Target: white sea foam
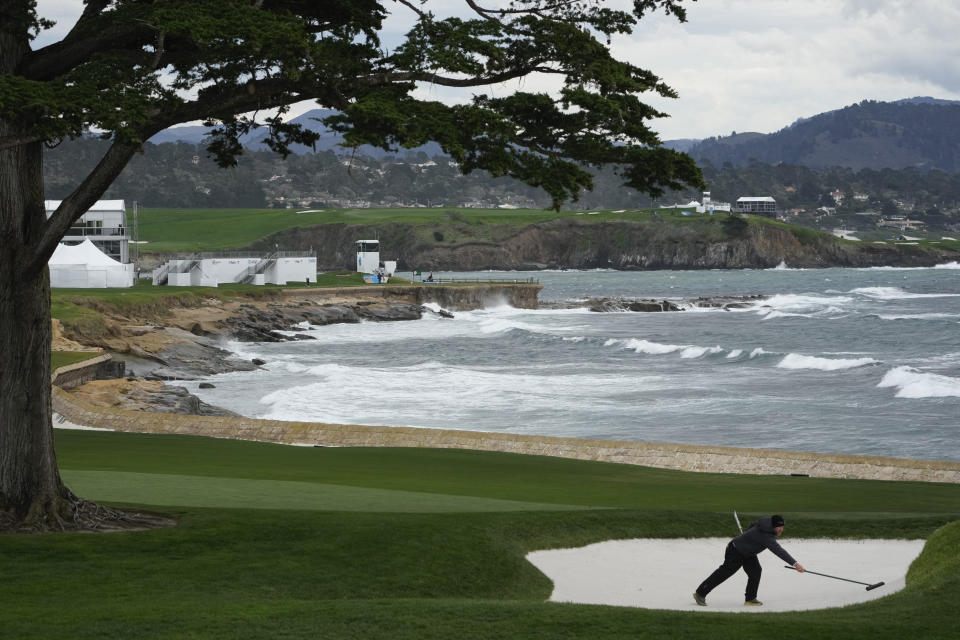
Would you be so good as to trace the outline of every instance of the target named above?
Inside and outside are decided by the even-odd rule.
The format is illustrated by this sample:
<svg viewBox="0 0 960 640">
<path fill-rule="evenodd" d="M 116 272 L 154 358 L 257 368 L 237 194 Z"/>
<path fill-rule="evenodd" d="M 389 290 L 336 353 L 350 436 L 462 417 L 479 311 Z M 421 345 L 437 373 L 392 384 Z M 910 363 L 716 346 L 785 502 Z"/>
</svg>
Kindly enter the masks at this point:
<svg viewBox="0 0 960 640">
<path fill-rule="evenodd" d="M 678 353 L 682 359 L 695 359 L 725 351 L 721 346 L 705 347 L 694 345 L 680 345 L 659 343 L 643 339 L 631 339 L 625 340 L 609 339 L 605 342 L 605 346 L 611 346 L 618 345 L 625 349 L 648 355 L 664 355 Z"/>
<path fill-rule="evenodd" d="M 752 359 L 768 353 L 769 353 L 761 347 L 757 347 L 752 350 L 749 356 L 750 359 Z"/>
<path fill-rule="evenodd" d="M 778 311 L 771 311 L 765 314 L 763 318 L 765 320 L 769 320 L 787 317 L 811 317 L 811 314 L 790 313 Z"/>
<path fill-rule="evenodd" d="M 743 350 L 741 349 L 735 349 L 731 351 L 727 354 L 726 358 L 731 359 L 737 358 L 738 357 L 743 354 Z"/>
<path fill-rule="evenodd" d="M 524 415 L 533 420 L 580 407 L 586 401 L 601 411 L 620 402 L 614 398 L 619 395 L 660 390 L 667 385 L 661 377 L 633 376 L 625 378 L 617 372 L 605 373 L 585 373 L 580 366 L 559 373 L 556 367 L 518 372 L 511 367 L 467 368 L 432 361 L 405 367 L 361 367 L 327 364 L 311 367 L 309 382 L 276 390 L 260 398 L 261 416 L 268 419 L 321 421 L 325 422 L 403 426 L 411 415 L 418 415 L 415 426 L 454 427 L 468 428 L 472 421 L 482 419 L 476 408 L 481 405 L 485 416 L 511 416 L 505 422 L 521 425 L 519 416 Z"/>
<path fill-rule="evenodd" d="M 933 266 L 934 269 L 960 269 L 960 262 L 955 261 L 947 263 Z"/>
<path fill-rule="evenodd" d="M 711 355 L 723 351 L 722 347 L 718 346 L 710 347 L 700 347 L 691 346 L 684 348 L 681 352 L 681 358 L 692 359 L 703 357 L 705 355 Z"/>
<path fill-rule="evenodd" d="M 843 305 L 849 304 L 853 299 L 848 296 L 822 296 L 806 294 L 777 294 L 755 304 L 753 308 L 760 314 L 768 314 L 772 312 L 778 312 L 782 314 L 807 314 L 827 311 L 832 312 L 843 311 Z"/>
<path fill-rule="evenodd" d="M 960 397 L 960 378 L 951 377 L 938 374 L 926 373 L 907 366 L 901 366 L 888 371 L 877 386 L 881 388 L 897 388 L 896 397 L 904 398 Z"/>
<path fill-rule="evenodd" d="M 952 297 L 958 297 L 960 294 L 946 293 L 911 293 L 897 287 L 865 287 L 853 289 L 849 293 L 858 294 L 872 298 L 882 300 L 912 299 L 923 298 Z"/>
<path fill-rule="evenodd" d="M 689 348 L 689 345 L 682 345 L 664 344 L 650 341 L 643 339 L 630 339 L 625 341 L 612 341 L 615 343 L 619 342 L 627 349 L 631 349 L 639 353 L 645 353 L 651 355 L 661 355 L 673 353 Z M 607 344 L 612 344 L 609 340 Z"/>
<path fill-rule="evenodd" d="M 944 313 L 922 313 L 918 314 L 878 314 L 874 317 L 884 320 L 928 320 L 951 319 L 955 319 L 960 320 L 960 314 Z"/>
<path fill-rule="evenodd" d="M 777 366 L 778 368 L 789 369 L 813 369 L 827 371 L 844 370 L 877 363 L 878 361 L 869 357 L 853 359 L 840 359 L 826 358 L 790 353 L 785 356 Z"/>
</svg>

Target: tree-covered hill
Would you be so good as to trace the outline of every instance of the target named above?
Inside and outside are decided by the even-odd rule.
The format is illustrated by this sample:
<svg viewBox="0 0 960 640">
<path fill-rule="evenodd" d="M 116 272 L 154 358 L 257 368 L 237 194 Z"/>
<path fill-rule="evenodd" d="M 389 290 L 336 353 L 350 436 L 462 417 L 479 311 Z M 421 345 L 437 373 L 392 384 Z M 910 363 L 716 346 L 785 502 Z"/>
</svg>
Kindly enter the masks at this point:
<svg viewBox="0 0 960 640">
<path fill-rule="evenodd" d="M 960 172 L 960 103 L 941 100 L 917 98 L 893 102 L 866 101 L 798 121 L 772 134 L 740 133 L 706 139 L 688 150 L 697 161 L 708 161 L 719 167 L 727 163 L 742 166 L 753 160 L 766 164 L 786 163 L 819 169 L 838 166 L 856 169 L 913 168 Z"/>
<path fill-rule="evenodd" d="M 546 194 L 508 177 L 495 178 L 480 170 L 463 176 L 445 157 L 413 152 L 379 158 L 361 155 L 339 155 L 334 151 L 289 155 L 285 160 L 269 152 L 247 150 L 235 168 L 221 170 L 207 155 L 201 144 L 178 143 L 147 144 L 106 192 L 105 197 L 138 202 L 142 208 L 335 208 L 425 206 L 496 208 L 503 205 L 546 209 L 550 203 Z M 823 228 L 838 226 L 855 228 L 872 220 L 856 214 L 871 212 L 886 215 L 901 215 L 924 221 L 930 229 L 953 229 L 960 224 L 960 175 L 939 170 L 834 168 L 819 170 L 788 164 L 715 165 L 703 161 L 702 168 L 715 200 L 731 202 L 744 195 L 772 195 L 782 210 L 804 209 L 812 216 L 793 221 Z M 45 156 L 46 192 L 49 199 L 62 199 L 101 155 L 106 143 L 96 138 L 82 138 L 48 150 Z M 579 208 L 612 209 L 653 206 L 654 200 L 620 184 L 612 169 L 597 174 L 595 190 L 581 194 Z M 697 190 L 669 193 L 656 201 L 661 205 L 701 198 Z M 824 218 L 815 211 L 821 207 L 835 209 L 838 217 Z"/>
</svg>

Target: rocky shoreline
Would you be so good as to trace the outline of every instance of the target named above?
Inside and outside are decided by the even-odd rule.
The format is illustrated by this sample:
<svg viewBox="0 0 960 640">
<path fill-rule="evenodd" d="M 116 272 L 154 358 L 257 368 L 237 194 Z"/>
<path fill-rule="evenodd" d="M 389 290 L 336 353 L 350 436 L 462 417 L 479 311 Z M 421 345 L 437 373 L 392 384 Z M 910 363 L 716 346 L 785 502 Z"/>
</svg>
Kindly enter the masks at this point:
<svg viewBox="0 0 960 640">
<path fill-rule="evenodd" d="M 114 380 L 96 380 L 69 390 L 71 394 L 93 405 L 154 412 L 202 415 L 236 415 L 228 410 L 207 404 L 181 387 L 164 383 L 176 380 L 196 380 L 223 373 L 254 370 L 269 363 L 257 359 L 249 360 L 239 357 L 228 348 L 229 342 L 272 342 L 311 340 L 315 338 L 304 332 L 309 328 L 341 323 L 382 322 L 417 320 L 428 314 L 454 320 L 454 314 L 434 304 L 414 304 L 402 299 L 372 299 L 361 294 L 343 292 L 336 298 L 316 299 L 306 294 L 281 301 L 248 301 L 226 302 L 211 299 L 199 307 L 170 308 L 171 315 L 164 323 L 120 316 L 108 317 L 110 336 L 94 346 L 101 347 L 122 364 Z M 607 298 L 539 304 L 540 308 L 587 308 L 596 312 L 681 312 L 686 309 L 708 307 L 729 310 L 750 307 L 764 300 L 763 296 L 725 296 L 678 300 Z"/>
</svg>

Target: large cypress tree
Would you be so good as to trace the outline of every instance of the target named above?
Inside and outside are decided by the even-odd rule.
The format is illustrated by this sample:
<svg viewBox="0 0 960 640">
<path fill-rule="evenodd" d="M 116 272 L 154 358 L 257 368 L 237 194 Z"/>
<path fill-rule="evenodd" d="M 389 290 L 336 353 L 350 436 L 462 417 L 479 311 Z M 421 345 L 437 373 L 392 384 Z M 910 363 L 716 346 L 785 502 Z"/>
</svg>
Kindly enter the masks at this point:
<svg viewBox="0 0 960 640">
<path fill-rule="evenodd" d="M 146 139 L 173 124 L 202 120 L 216 127 L 208 152 L 226 167 L 242 152 L 238 137 L 260 123 L 268 128 L 270 147 L 283 154 L 293 142 L 311 144 L 314 135 L 282 121 L 288 105 L 307 99 L 340 112 L 326 123 L 344 134 L 348 145 L 415 146 L 434 140 L 467 172 L 476 169 L 512 176 L 548 191 L 556 207 L 592 185 L 587 166 L 616 164 L 627 186 L 652 194 L 702 183 L 700 172 L 689 157 L 661 147 L 647 121 L 664 115 L 639 100 L 644 91 L 672 97 L 674 92 L 653 73 L 611 56 L 609 38 L 631 31 L 646 12 L 663 10 L 684 21 L 683 0 L 638 0 L 614 4 L 595 0 L 464 0 L 458 16 L 434 16 L 430 0 L 85 0 L 82 14 L 61 41 L 34 49 L 33 38 L 52 25 L 37 13 L 35 0 L 0 0 L 0 530 L 94 529 L 105 519 L 125 517 L 75 497 L 60 480 L 53 443 L 50 396 L 50 295 L 47 262 L 65 232 L 105 191 Z M 48 219 L 44 213 L 43 147 L 91 131 L 101 132 L 111 143 L 101 160 Z M 484 87 L 541 74 L 560 79 L 556 95 L 520 91 L 496 97 L 482 93 Z M 418 84 L 477 89 L 468 102 L 453 106 L 416 97 Z M 398 43 L 380 41 L 391 12 L 407 12 L 414 25 Z"/>
</svg>

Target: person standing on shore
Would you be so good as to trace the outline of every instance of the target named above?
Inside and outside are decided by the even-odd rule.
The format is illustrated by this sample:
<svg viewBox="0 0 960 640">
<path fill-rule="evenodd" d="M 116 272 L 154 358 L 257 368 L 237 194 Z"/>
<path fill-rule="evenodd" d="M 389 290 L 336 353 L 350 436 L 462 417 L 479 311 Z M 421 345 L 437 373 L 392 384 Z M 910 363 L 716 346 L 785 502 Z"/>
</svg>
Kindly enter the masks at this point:
<svg viewBox="0 0 960 640">
<path fill-rule="evenodd" d="M 757 555 L 765 549 L 769 549 L 799 572 L 804 572 L 805 568 L 777 543 L 776 537 L 782 534 L 785 526 L 785 519 L 778 514 L 758 520 L 750 524 L 745 532 L 733 539 L 727 546 L 725 550 L 724 562 L 705 580 L 697 588 L 693 595 L 695 601 L 698 605 L 706 606 L 706 596 L 716 587 L 734 574 L 742 567 L 748 576 L 744 606 L 759 606 L 763 604 L 757 598 L 762 569 Z"/>
</svg>

